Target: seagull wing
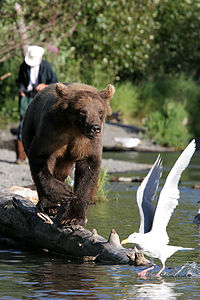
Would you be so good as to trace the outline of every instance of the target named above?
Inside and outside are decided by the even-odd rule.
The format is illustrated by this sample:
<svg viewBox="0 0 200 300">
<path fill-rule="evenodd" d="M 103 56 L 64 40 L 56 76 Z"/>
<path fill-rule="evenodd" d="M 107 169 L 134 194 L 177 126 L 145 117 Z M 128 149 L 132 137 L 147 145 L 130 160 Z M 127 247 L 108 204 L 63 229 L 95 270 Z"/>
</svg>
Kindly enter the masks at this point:
<svg viewBox="0 0 200 300">
<path fill-rule="evenodd" d="M 140 216 L 140 227 L 139 232 L 142 233 L 146 233 L 150 231 L 152 227 L 153 220 L 155 211 L 155 207 L 153 203 L 152 202 L 154 199 L 158 188 L 159 182 L 159 180 L 162 174 L 162 162 L 159 154 L 157 159 L 148 174 L 144 179 L 139 187 L 137 191 L 137 202 L 139 210 Z"/>
<path fill-rule="evenodd" d="M 188 165 L 192 156 L 196 149 L 195 140 L 192 141 L 186 148 L 182 153 L 176 162 L 169 174 L 164 185 L 159 198 L 156 209 L 154 217 L 153 224 L 151 232 L 156 234 L 164 243 L 168 243 L 169 239 L 166 230 L 168 223 L 173 212 L 175 208 L 178 204 L 179 195 L 178 184 L 182 173 Z"/>
</svg>

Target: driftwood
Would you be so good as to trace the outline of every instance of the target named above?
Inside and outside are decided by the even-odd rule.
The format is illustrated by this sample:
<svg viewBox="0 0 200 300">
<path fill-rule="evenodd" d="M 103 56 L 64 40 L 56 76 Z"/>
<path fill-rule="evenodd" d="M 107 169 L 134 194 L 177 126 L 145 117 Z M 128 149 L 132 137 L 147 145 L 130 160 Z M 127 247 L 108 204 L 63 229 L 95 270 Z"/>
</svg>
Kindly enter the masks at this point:
<svg viewBox="0 0 200 300">
<path fill-rule="evenodd" d="M 33 248 L 43 249 L 53 253 L 63 255 L 67 257 L 74 258 L 84 261 L 91 261 L 103 263 L 122 264 L 127 264 L 146 265 L 150 262 L 144 258 L 140 253 L 135 253 L 133 249 L 127 249 L 121 246 L 118 234 L 113 229 L 110 234 L 108 240 L 98 235 L 95 229 L 91 232 L 80 226 L 70 226 L 60 229 L 49 216 L 38 211 L 34 203 L 27 199 L 19 195 L 14 194 L 10 192 L 7 192 L 0 194 L 0 236 L 10 238 Z"/>
</svg>

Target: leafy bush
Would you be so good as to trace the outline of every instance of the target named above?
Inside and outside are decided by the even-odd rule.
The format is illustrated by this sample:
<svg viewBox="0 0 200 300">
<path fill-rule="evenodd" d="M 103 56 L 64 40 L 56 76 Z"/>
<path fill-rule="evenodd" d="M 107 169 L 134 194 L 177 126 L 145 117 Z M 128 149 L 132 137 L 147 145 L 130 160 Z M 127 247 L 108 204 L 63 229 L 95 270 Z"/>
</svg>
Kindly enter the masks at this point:
<svg viewBox="0 0 200 300">
<path fill-rule="evenodd" d="M 135 118 L 135 115 L 138 111 L 140 106 L 139 105 L 140 101 L 139 100 L 139 92 L 137 86 L 134 85 L 130 82 L 126 82 L 124 83 L 115 85 L 116 91 L 112 100 L 111 101 L 111 107 L 113 112 L 119 111 L 122 112 L 123 116 L 123 122 L 126 123 L 131 124 L 135 124 L 139 121 Z"/>
<path fill-rule="evenodd" d="M 80 0 L 74 1 L 69 0 L 53 1 L 48 0 L 44 1 L 33 0 L 19 1 L 22 7 L 21 17 L 16 13 L 15 0 L 2 1 L 0 24 L 1 35 L 0 46 L 0 76 L 10 71 L 13 76 L 0 82 L 0 111 L 5 107 L 5 102 L 13 98 L 17 87 L 15 81 L 22 58 L 20 49 L 23 43 L 18 30 L 19 21 L 23 21 L 27 27 L 27 37 L 31 44 L 37 44 L 46 48 L 45 57 L 52 65 L 57 74 L 60 81 L 65 82 L 79 81 L 94 85 L 98 88 L 104 88 L 107 83 L 119 83 L 119 94 L 122 88 L 121 97 L 116 95 L 112 105 L 114 110 L 119 110 L 116 103 L 118 102 L 126 122 L 137 122 L 149 115 L 153 111 L 162 111 L 163 104 L 169 99 L 182 102 L 184 108 L 188 113 L 188 130 L 197 135 L 200 130 L 200 124 L 198 117 L 200 103 L 199 98 L 199 90 L 192 81 L 175 78 L 162 78 L 161 74 L 179 74 L 183 71 L 191 74 L 198 73 L 200 57 L 199 46 L 199 37 L 200 33 L 199 18 L 200 8 L 199 1 L 179 0 L 158 1 L 106 0 L 84 1 Z M 122 81 L 134 81 L 140 85 L 136 87 L 129 84 L 123 86 Z M 155 80 L 155 74 L 160 77 Z M 144 84 L 140 84 L 145 80 L 148 80 Z"/>
<path fill-rule="evenodd" d="M 120 84 L 116 86 L 116 93 L 113 100 L 111 102 L 113 112 L 120 110 L 123 114 L 124 121 L 139 126 L 145 126 L 146 130 L 146 135 L 159 144 L 169 146 L 171 147 L 184 148 L 190 137 L 199 137 L 200 125 L 199 119 L 200 111 L 200 85 L 191 78 L 186 77 L 183 73 L 179 76 L 171 76 L 167 75 L 155 78 L 136 86 L 129 82 Z"/>
<path fill-rule="evenodd" d="M 182 74 L 179 76 L 173 76 L 167 75 L 153 79 L 143 83 L 139 87 L 140 108 L 137 112 L 138 117 L 144 120 L 144 124 L 147 129 L 147 134 L 158 143 L 163 145 L 179 147 L 180 148 L 184 147 L 187 143 L 190 136 L 195 137 L 199 135 L 200 126 L 199 122 L 200 106 L 200 85 L 191 78 L 189 78 Z"/>
<path fill-rule="evenodd" d="M 18 101 L 13 101 L 13 99 L 7 99 L 7 101 L 3 107 L 1 108 L 0 113 L 0 128 L 6 128 L 8 124 L 15 122 L 19 122 L 18 104 Z"/>
<path fill-rule="evenodd" d="M 154 141 L 158 144 L 171 147 L 175 147 L 181 149 L 185 147 L 190 136 L 188 129 L 183 122 L 186 122 L 188 118 L 188 114 L 181 103 L 176 103 L 168 99 L 164 109 L 161 111 L 152 111 L 146 119 L 145 124 L 147 128 L 147 135 Z"/>
<path fill-rule="evenodd" d="M 12 74 L 11 75 L 2 80 L 0 80 L 0 127 L 4 127 L 5 126 L 11 122 L 15 122 L 19 120 L 18 111 L 18 99 L 17 94 L 18 88 L 16 83 L 16 79 L 18 75 L 20 58 L 18 57 L 14 60 L 8 60 L 0 64 L 1 68 L 0 69 L 1 75 L 4 75 L 8 73 L 8 72 Z"/>
<path fill-rule="evenodd" d="M 0 42 L 0 62 L 12 57 L 14 61 L 23 42 L 17 29 L 22 19 L 27 27 L 27 43 L 43 45 L 46 49 L 51 45 L 59 50 L 59 55 L 53 59 L 58 60 L 62 57 L 62 67 L 60 71 L 61 78 L 71 74 L 74 79 L 72 69 L 75 65 L 75 77 L 81 76 L 89 84 L 93 78 L 92 71 L 96 70 L 98 64 L 104 72 L 109 72 L 110 80 L 127 79 L 135 79 L 140 80 L 154 74 L 170 72 L 190 71 L 197 68 L 196 62 L 199 58 L 199 37 L 200 33 L 199 18 L 200 8 L 199 1 L 180 0 L 154 1 L 142 0 L 138 1 L 126 0 L 98 0 L 86 1 L 78 0 L 74 1 L 68 0 L 52 1 L 48 0 L 44 1 L 36 0 L 19 1 L 22 7 L 21 20 L 15 9 L 16 0 L 2 1 L 1 9 L 0 28 L 2 38 Z M 61 63 L 55 60 L 55 65 Z"/>
</svg>

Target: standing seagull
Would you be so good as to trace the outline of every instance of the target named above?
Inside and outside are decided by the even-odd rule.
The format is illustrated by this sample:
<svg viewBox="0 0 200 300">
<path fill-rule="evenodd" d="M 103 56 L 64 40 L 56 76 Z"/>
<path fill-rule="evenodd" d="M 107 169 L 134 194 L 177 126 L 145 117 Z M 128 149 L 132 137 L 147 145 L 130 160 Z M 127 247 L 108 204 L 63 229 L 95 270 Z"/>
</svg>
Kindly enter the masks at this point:
<svg viewBox="0 0 200 300">
<path fill-rule="evenodd" d="M 122 245 L 128 243 L 134 243 L 141 252 L 150 257 L 160 259 L 162 266 L 161 270 L 156 274 L 157 278 L 165 268 L 165 261 L 178 250 L 192 250 L 192 248 L 187 248 L 172 246 L 168 245 L 169 239 L 166 229 L 173 211 L 178 204 L 179 195 L 178 184 L 182 173 L 188 165 L 192 156 L 196 149 L 195 140 L 192 140 L 191 142 L 182 153 L 171 170 L 161 191 L 156 208 L 152 202 L 155 197 L 158 188 L 159 182 L 162 172 L 162 162 L 159 156 L 148 174 L 144 179 L 137 191 L 137 200 L 140 216 L 140 226 L 139 233 L 133 233 L 126 239 L 121 242 Z M 137 274 L 142 277 L 144 277 L 148 271 L 154 268 L 153 266 Z"/>
</svg>

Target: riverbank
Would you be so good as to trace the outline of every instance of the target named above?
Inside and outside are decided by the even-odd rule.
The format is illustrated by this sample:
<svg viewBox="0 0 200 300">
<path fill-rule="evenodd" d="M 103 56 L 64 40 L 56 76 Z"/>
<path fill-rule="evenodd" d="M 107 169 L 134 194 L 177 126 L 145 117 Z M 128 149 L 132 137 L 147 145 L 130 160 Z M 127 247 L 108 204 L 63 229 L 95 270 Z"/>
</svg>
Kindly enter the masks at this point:
<svg viewBox="0 0 200 300">
<path fill-rule="evenodd" d="M 22 165 L 15 164 L 15 158 L 16 160 L 15 152 L 12 150 L 4 149 L 0 149 L 0 192 L 4 192 L 8 188 L 14 185 L 26 186 L 33 184 L 28 163 L 28 162 Z M 108 171 L 108 173 L 129 172 L 135 172 L 149 169 L 151 165 L 143 164 L 138 164 L 131 162 L 125 162 L 117 160 L 109 159 L 103 159 L 102 163 L 102 167 L 106 168 Z"/>
<path fill-rule="evenodd" d="M 12 133 L 15 133 L 16 126 L 11 126 L 4 130 L 0 130 L 0 192 L 4 191 L 8 188 L 14 185 L 18 185 L 23 186 L 29 185 L 33 183 L 30 172 L 28 162 L 23 165 L 16 165 L 15 162 L 16 157 L 15 154 L 15 144 L 16 136 Z M 142 141 L 136 148 L 137 151 L 149 151 L 162 152 L 166 150 L 165 148 L 155 145 L 150 142 L 142 137 L 142 132 L 137 128 L 129 126 L 110 123 L 106 123 L 105 128 L 103 144 L 104 148 L 108 151 L 115 149 L 116 145 L 115 141 L 115 137 L 127 137 L 138 138 Z M 103 159 L 102 163 L 102 167 L 107 169 L 109 173 L 136 172 L 141 171 L 148 170 L 151 166 L 147 164 L 140 164 L 132 162 L 126 162 L 118 160 L 110 159 Z"/>
<path fill-rule="evenodd" d="M 128 150 L 117 142 L 115 138 L 122 139 L 123 141 L 124 138 L 131 139 L 139 139 L 140 143 L 135 147 L 129 150 L 140 152 L 169 152 L 173 151 L 173 149 L 160 146 L 155 144 L 150 140 L 146 138 L 145 137 L 144 133 L 145 133 L 143 129 L 133 126 L 117 123 L 106 122 L 105 125 L 104 133 L 103 144 L 104 151 L 115 151 Z"/>
</svg>

